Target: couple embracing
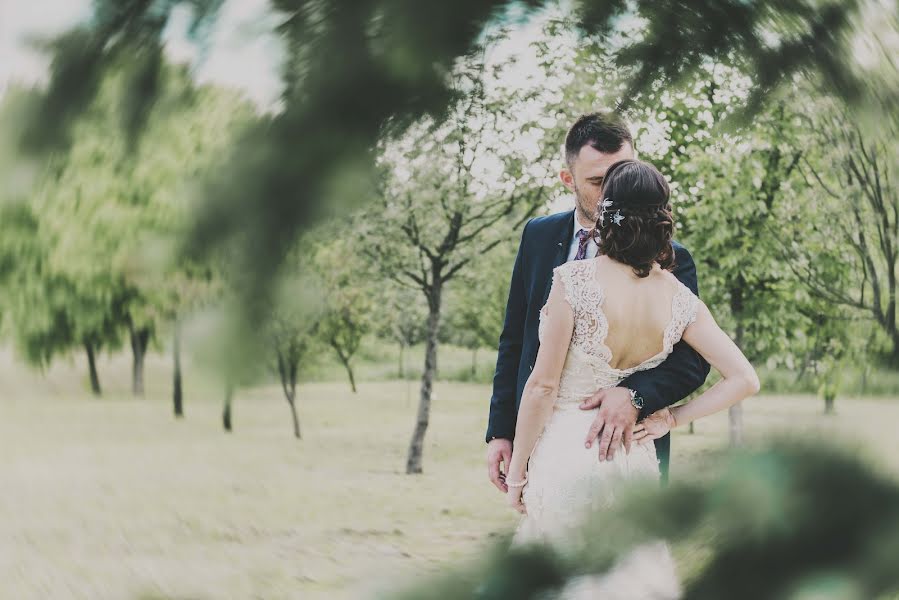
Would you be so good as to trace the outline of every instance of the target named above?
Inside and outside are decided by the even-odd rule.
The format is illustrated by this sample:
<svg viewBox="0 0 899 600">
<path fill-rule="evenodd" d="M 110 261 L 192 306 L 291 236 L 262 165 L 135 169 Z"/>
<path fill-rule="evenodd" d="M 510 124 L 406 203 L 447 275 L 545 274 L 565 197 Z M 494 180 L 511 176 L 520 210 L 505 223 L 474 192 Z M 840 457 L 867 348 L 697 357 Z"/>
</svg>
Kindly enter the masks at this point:
<svg viewBox="0 0 899 600">
<path fill-rule="evenodd" d="M 511 543 L 549 543 L 564 551 L 591 509 L 609 504 L 617 486 L 639 478 L 659 479 L 668 474 L 671 429 L 725 409 L 758 392 L 759 381 L 751 364 L 717 323 L 698 295 L 696 268 L 688 250 L 672 240 L 674 225 L 667 182 L 654 166 L 635 159 L 633 139 L 625 123 L 613 115 L 595 113 L 581 117 L 567 133 L 562 181 L 575 197 L 575 210 L 533 219 L 525 225 L 513 272 L 489 410 L 487 462 L 490 480 L 522 516 Z M 581 579 L 559 594 L 564 598 L 678 598 L 679 589 L 668 547 L 662 542 L 638 548 L 603 577 Z M 682 406 L 671 406 L 701 387 L 712 365 L 721 375 L 721 381 Z"/>
</svg>

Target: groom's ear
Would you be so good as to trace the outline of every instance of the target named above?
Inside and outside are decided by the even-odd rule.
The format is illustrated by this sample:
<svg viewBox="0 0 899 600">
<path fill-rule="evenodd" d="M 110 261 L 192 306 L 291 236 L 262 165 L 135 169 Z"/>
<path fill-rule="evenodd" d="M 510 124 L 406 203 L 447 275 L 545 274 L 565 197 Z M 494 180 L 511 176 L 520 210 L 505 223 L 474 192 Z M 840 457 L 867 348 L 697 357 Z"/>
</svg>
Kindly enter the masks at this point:
<svg viewBox="0 0 899 600">
<path fill-rule="evenodd" d="M 568 167 L 563 167 L 559 174 L 559 177 L 562 182 L 570 191 L 574 192 L 575 190 L 573 173 L 571 171 Z"/>
</svg>

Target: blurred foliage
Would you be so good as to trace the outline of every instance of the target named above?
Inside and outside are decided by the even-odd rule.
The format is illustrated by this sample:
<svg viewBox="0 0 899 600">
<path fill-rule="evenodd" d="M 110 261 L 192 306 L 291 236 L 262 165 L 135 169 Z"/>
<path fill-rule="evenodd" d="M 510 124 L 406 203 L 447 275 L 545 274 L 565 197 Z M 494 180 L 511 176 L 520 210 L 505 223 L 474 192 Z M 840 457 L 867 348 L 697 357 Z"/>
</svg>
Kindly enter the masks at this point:
<svg viewBox="0 0 899 600">
<path fill-rule="evenodd" d="M 32 194 L 15 197 L 0 205 L 0 231 L 6 241 L 0 251 L 2 289 L 0 299 L 6 327 L 24 357 L 31 363 L 45 365 L 56 355 L 90 344 L 92 351 L 118 348 L 126 329 L 152 334 L 171 326 L 175 320 L 209 302 L 222 281 L 220 264 L 176 259 L 174 247 L 192 212 L 194 188 L 204 172 L 214 164 L 227 142 L 247 123 L 253 112 L 235 94 L 211 87 L 195 87 L 186 68 L 165 63 L 160 64 L 154 104 L 145 112 L 142 136 L 137 144 L 121 135 L 122 98 L 132 92 L 133 62 L 119 61 L 105 71 L 90 105 L 73 126 L 69 152 L 54 154 L 41 170 Z M 22 99 L 31 97 L 32 92 L 13 88 L 5 99 L 0 124 L 10 124 Z"/>
<path fill-rule="evenodd" d="M 252 283 L 241 295 L 251 320 L 262 316 L 265 302 L 258 302 L 297 233 L 323 217 L 371 198 L 365 183 L 374 165 L 373 147 L 387 133 L 401 131 L 424 114 L 441 120 L 460 93 L 448 76 L 457 60 L 483 42 L 485 29 L 518 14 L 529 15 L 545 4 L 534 0 L 472 0 L 450 3 L 385 0 L 338 1 L 274 0 L 271 7 L 280 18 L 275 30 L 285 43 L 283 111 L 264 118 L 234 146 L 230 162 L 206 185 L 206 206 L 186 240 L 188 253 L 196 256 L 223 242 L 238 245 L 240 259 L 233 267 L 252 272 Z M 753 75 L 744 115 L 754 114 L 771 92 L 797 74 L 813 75 L 841 98 L 891 112 L 895 107 L 897 77 L 888 44 L 896 23 L 895 6 L 876 32 L 862 28 L 867 22 L 856 1 L 768 0 L 757 2 L 694 0 L 625 3 L 621 0 L 584 0 L 575 4 L 575 23 L 583 34 L 612 36 L 625 23 L 644 23 L 638 34 L 625 37 L 615 60 L 628 82 L 623 101 L 637 98 L 642 91 L 680 85 L 706 63 L 738 57 L 745 70 Z M 93 20 L 45 44 L 52 57 L 51 80 L 27 112 L 20 145 L 31 157 L 69 148 L 77 121 L 90 106 L 107 69 L 126 56 L 136 64 L 129 93 L 122 100 L 122 131 L 132 147 L 141 136 L 148 112 L 158 96 L 162 32 L 174 9 L 184 4 L 194 12 L 192 33 L 201 39 L 217 15 L 221 0 L 95 0 Z M 854 54 L 860 34 L 872 47 L 866 56 L 878 58 L 859 65 Z"/>
<path fill-rule="evenodd" d="M 359 242 L 354 230 L 342 231 L 334 227 L 334 237 L 322 243 L 312 251 L 314 268 L 321 295 L 322 311 L 318 317 L 314 332 L 319 339 L 332 350 L 345 369 L 353 392 L 357 391 L 352 362 L 364 337 L 371 329 L 375 307 L 372 283 L 362 261 L 347 260 L 347 251 L 352 257 L 354 245 Z M 328 232 L 330 228 L 325 227 L 322 232 Z"/>
<path fill-rule="evenodd" d="M 849 451 L 816 444 L 777 442 L 768 449 L 719 457 L 722 476 L 706 482 L 677 482 L 659 490 L 637 486 L 617 496 L 614 508 L 596 514 L 584 527 L 584 545 L 573 542 L 563 549 L 535 545 L 507 550 L 507 541 L 441 577 L 426 580 L 390 597 L 410 599 L 495 598 L 547 598 L 584 578 L 602 574 L 637 545 L 664 538 L 674 547 L 702 544 L 702 558 L 694 553 L 698 564 L 690 564 L 691 575 L 684 581 L 684 597 L 692 599 L 822 598 L 852 600 L 880 598 L 899 591 L 899 572 L 895 568 L 895 558 L 899 553 L 899 485 L 872 470 Z"/>
</svg>

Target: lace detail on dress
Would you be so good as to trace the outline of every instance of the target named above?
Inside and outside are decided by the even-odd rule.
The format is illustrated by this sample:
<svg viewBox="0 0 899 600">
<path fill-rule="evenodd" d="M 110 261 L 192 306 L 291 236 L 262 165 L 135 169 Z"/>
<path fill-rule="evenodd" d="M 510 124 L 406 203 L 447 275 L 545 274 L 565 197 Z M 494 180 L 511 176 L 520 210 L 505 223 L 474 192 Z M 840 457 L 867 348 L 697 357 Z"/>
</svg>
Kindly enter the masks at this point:
<svg viewBox="0 0 899 600">
<path fill-rule="evenodd" d="M 574 319 L 574 328 L 569 350 L 569 358 L 572 350 L 583 353 L 586 359 L 600 367 L 604 361 L 608 374 L 621 375 L 619 381 L 636 372 L 654 368 L 663 362 L 673 350 L 674 345 L 680 341 L 686 328 L 695 321 L 698 313 L 699 299 L 680 281 L 672 299 L 671 318 L 663 334 L 663 347 L 661 351 L 638 365 L 625 369 L 611 368 L 612 353 L 605 343 L 609 330 L 609 324 L 602 307 L 605 295 L 596 277 L 596 260 L 584 260 L 564 264 L 553 270 L 558 273 L 564 288 L 564 297 L 572 308 Z M 538 339 L 543 339 L 545 307 L 540 312 L 538 327 Z"/>
<path fill-rule="evenodd" d="M 683 283 L 679 282 L 678 290 L 675 293 L 672 303 L 672 320 L 666 332 L 665 342 L 665 346 L 668 351 L 680 340 L 688 326 L 696 320 L 698 314 L 699 302 L 699 298 L 688 288 Z"/>
<path fill-rule="evenodd" d="M 604 298 L 602 289 L 595 277 L 595 259 L 569 262 L 554 269 L 554 273 L 558 273 L 565 288 L 565 297 L 572 308 L 574 315 L 574 327 L 571 344 L 586 353 L 607 361 L 611 361 L 611 353 L 604 344 L 609 328 L 607 320 L 601 309 Z"/>
</svg>

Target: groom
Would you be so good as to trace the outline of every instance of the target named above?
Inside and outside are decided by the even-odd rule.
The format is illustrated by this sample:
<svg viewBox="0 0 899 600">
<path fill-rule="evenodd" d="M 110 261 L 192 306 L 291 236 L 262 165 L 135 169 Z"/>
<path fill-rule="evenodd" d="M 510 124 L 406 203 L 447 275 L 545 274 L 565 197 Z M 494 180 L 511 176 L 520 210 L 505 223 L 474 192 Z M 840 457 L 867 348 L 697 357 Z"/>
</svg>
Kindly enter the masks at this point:
<svg viewBox="0 0 899 600">
<path fill-rule="evenodd" d="M 609 166 L 620 160 L 634 158 L 633 138 L 626 125 L 612 114 L 594 113 L 580 117 L 567 134 L 565 144 L 566 167 L 560 173 L 561 181 L 574 193 L 576 210 L 532 219 L 525 226 L 513 270 L 504 326 L 500 338 L 486 438 L 488 445 L 487 457 L 489 478 L 500 491 L 507 492 L 504 473 L 510 463 L 518 409 L 523 389 L 535 361 L 539 344 L 537 332 L 539 312 L 548 296 L 554 268 L 568 261 L 594 258 L 598 248 L 589 234 L 596 224 L 603 178 Z M 680 341 L 665 361 L 655 369 L 634 373 L 615 388 L 599 391 L 580 405 L 584 411 L 600 407 L 592 426 L 583 440 L 573 438 L 572 443 L 582 443 L 588 438 L 599 437 L 598 460 L 611 460 L 620 441 L 630 447 L 633 426 L 637 421 L 684 398 L 701 386 L 709 372 L 709 365 L 689 346 Z M 698 295 L 695 265 L 688 251 L 675 242 L 675 276 Z M 663 479 L 667 480 L 670 452 L 670 435 L 655 441 Z"/>
</svg>

